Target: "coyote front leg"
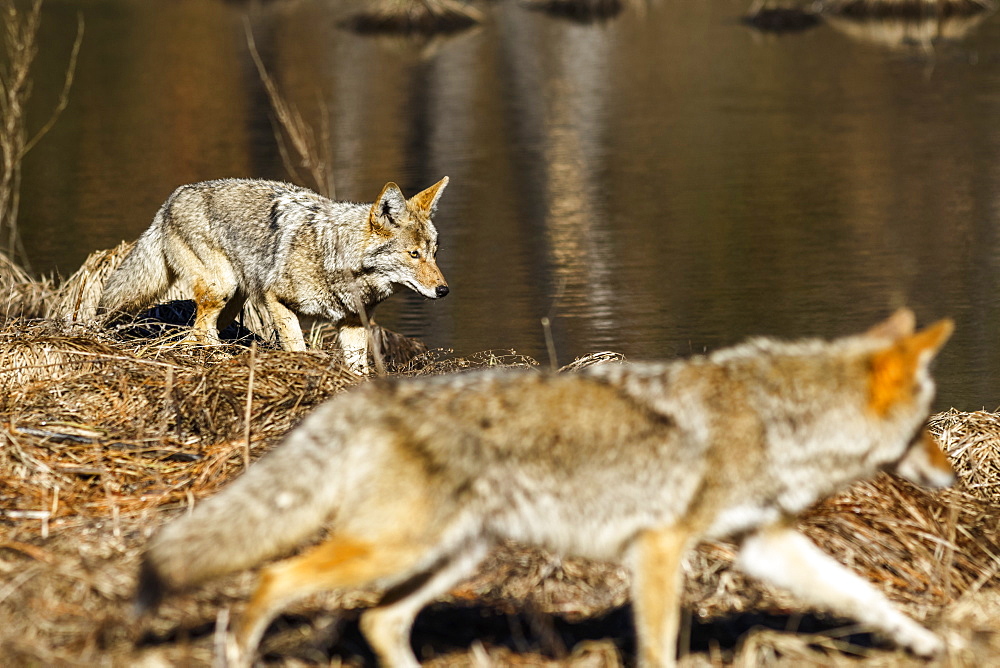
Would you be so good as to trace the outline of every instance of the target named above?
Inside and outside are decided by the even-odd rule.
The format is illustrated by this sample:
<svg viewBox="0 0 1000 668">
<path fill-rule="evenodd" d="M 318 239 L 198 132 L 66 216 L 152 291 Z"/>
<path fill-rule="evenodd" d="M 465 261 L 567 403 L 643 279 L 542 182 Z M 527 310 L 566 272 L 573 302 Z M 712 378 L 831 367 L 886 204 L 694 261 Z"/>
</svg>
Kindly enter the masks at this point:
<svg viewBox="0 0 1000 668">
<path fill-rule="evenodd" d="M 306 346 L 300 323 L 297 315 L 283 304 L 279 300 L 273 293 L 265 293 L 263 299 L 265 308 L 271 319 L 274 328 L 278 336 L 281 349 L 288 351 L 306 351 Z"/>
<path fill-rule="evenodd" d="M 867 625 L 920 656 L 928 657 L 939 653 L 944 646 L 940 638 L 897 610 L 889 600 L 871 584 L 823 552 L 805 536 L 788 526 L 771 526 L 751 535 L 743 541 L 737 564 L 743 570 L 749 574 L 788 590 L 806 602 L 852 618 Z"/>
</svg>

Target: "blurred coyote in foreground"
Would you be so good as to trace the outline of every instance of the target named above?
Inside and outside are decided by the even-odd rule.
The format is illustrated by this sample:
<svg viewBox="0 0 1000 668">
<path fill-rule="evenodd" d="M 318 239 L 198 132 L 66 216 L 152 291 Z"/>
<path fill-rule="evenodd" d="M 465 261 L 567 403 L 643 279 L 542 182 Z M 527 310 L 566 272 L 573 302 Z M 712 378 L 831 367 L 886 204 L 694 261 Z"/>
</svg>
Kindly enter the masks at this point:
<svg viewBox="0 0 1000 668">
<path fill-rule="evenodd" d="M 818 500 L 886 468 L 925 485 L 948 485 L 954 478 L 946 457 L 923 428 L 935 389 L 926 367 L 953 330 L 949 319 L 914 334 L 913 313 L 903 310 L 869 332 L 828 342 L 757 340 L 688 361 L 600 366 L 564 375 L 525 371 L 481 371 L 422 379 L 374 381 L 321 405 L 274 451 L 227 488 L 154 536 L 143 559 L 137 596 L 139 610 L 154 609 L 164 595 L 284 554 L 329 527 L 325 542 L 266 568 L 236 630 L 235 652 L 248 662 L 270 619 L 292 600 L 321 590 L 377 584 L 387 589 L 381 604 L 363 614 L 361 628 L 381 661 L 387 666 L 416 666 L 408 638 L 417 611 L 470 575 L 489 549 L 505 538 L 563 553 L 629 564 L 642 666 L 672 665 L 676 657 L 682 558 L 700 539 L 733 536 L 742 544 L 738 565 L 751 574 L 790 590 L 804 600 L 856 619 L 922 656 L 942 650 L 941 640 L 894 608 L 872 585 L 832 559 L 793 529 L 793 519 Z"/>
<path fill-rule="evenodd" d="M 125 260 L 107 281 L 98 309 L 106 312 L 136 312 L 154 303 L 177 281 L 195 301 L 197 311 L 191 338 L 204 342 L 218 341 L 218 330 L 230 324 L 248 299 L 268 313 L 282 347 L 287 350 L 306 349 L 298 314 L 327 319 L 338 326 L 341 346 L 353 356 L 364 355 L 366 340 L 360 313 L 370 316 L 374 307 L 403 285 L 428 298 L 444 297 L 450 290 L 435 260 L 438 242 L 431 216 L 448 181 L 448 177 L 407 200 L 395 183 L 387 183 L 373 204 L 335 202 L 306 189 L 281 182 L 241 179 L 217 180 L 181 186 L 171 194 Z"/>
</svg>

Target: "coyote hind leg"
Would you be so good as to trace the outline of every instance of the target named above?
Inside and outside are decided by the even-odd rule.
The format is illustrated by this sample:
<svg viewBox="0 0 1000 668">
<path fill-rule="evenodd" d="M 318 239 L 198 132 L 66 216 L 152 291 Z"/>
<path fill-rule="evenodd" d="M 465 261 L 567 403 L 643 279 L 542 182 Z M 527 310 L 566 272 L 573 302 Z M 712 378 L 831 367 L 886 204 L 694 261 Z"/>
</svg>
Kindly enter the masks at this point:
<svg viewBox="0 0 1000 668">
<path fill-rule="evenodd" d="M 471 541 L 449 556 L 389 591 L 380 604 L 364 613 L 361 619 L 361 629 L 383 666 L 414 668 L 419 665 L 412 652 L 410 639 L 413 622 L 420 610 L 434 599 L 450 590 L 473 572 L 487 552 L 488 545 L 481 541 Z"/>
<path fill-rule="evenodd" d="M 199 279 L 194 281 L 192 285 L 196 310 L 193 329 L 183 342 L 208 345 L 220 343 L 218 324 L 220 316 L 235 292 L 235 285 L 231 288 Z"/>
<path fill-rule="evenodd" d="M 422 565 L 433 562 L 438 547 L 413 540 L 401 539 L 389 542 L 358 539 L 346 536 L 335 536 L 301 555 L 273 564 L 262 571 L 258 585 L 236 629 L 236 642 L 239 654 L 246 662 L 256 648 L 269 622 L 281 608 L 302 597 L 322 591 L 351 587 L 362 587 L 381 581 L 393 583 L 405 582 L 421 573 Z M 384 624 L 376 623 L 376 643 L 387 635 L 381 631 Z M 437 582 L 441 579 L 435 573 L 428 582 Z M 397 626 L 402 618 L 399 614 L 393 618 Z M 406 652 L 412 665 L 412 655 L 407 646 Z M 399 657 L 399 651 L 392 651 L 393 657 Z M 394 659 L 389 665 L 398 665 Z M 374 648 L 382 656 L 378 646 Z"/>
</svg>

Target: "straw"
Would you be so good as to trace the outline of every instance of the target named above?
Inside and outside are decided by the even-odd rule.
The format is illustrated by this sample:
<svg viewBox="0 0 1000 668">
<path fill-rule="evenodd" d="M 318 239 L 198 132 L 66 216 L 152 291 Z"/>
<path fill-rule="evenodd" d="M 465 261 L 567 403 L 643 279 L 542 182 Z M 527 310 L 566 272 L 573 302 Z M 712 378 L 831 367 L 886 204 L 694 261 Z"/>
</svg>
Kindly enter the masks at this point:
<svg viewBox="0 0 1000 668">
<path fill-rule="evenodd" d="M 246 454 L 253 461 L 277 444 L 317 404 L 366 380 L 345 368 L 340 353 L 327 347 L 303 353 L 283 352 L 259 341 L 253 352 L 245 345 L 196 346 L 175 344 L 169 337 L 122 339 L 91 325 L 56 319 L 0 321 L 0 665 L 211 665 L 218 643 L 212 627 L 221 610 L 232 606 L 236 616 L 252 585 L 253 574 L 240 574 L 171 599 L 147 627 L 135 627 L 128 613 L 138 559 L 148 538 L 158 527 L 220 489 L 243 470 Z M 932 493 L 883 473 L 819 504 L 799 520 L 801 530 L 832 556 L 867 578 L 913 616 L 934 626 L 949 643 L 948 665 L 988 665 L 1000 657 L 1000 593 L 996 588 L 1000 559 L 1000 414 L 950 411 L 933 416 L 929 425 L 954 463 L 961 482 L 952 489 Z M 490 556 L 476 575 L 422 615 L 415 631 L 415 646 L 427 649 L 433 666 L 512 665 L 618 666 L 635 660 L 627 575 L 622 566 L 563 558 L 509 543 Z M 759 584 L 732 568 L 737 546 L 726 541 L 702 544 L 685 562 L 684 664 L 895 665 L 907 654 L 854 632 L 851 620 L 831 620 L 785 593 Z M 291 607 L 267 636 L 264 651 L 278 665 L 326 662 L 361 665 L 370 660 L 357 632 L 357 610 L 377 601 L 377 591 L 344 591 L 316 597 Z M 482 367 L 536 368 L 536 361 L 512 351 L 489 351 L 462 358 L 383 331 L 391 375 L 428 375 Z M 93 293 L 84 275 L 68 281 L 64 293 L 46 287 L 44 305 L 93 302 Z M 622 355 L 605 352 L 586 356 L 566 366 L 565 373 L 596 363 L 621 363 Z M 5 285 L 29 285 L 32 279 L 8 271 Z"/>
</svg>

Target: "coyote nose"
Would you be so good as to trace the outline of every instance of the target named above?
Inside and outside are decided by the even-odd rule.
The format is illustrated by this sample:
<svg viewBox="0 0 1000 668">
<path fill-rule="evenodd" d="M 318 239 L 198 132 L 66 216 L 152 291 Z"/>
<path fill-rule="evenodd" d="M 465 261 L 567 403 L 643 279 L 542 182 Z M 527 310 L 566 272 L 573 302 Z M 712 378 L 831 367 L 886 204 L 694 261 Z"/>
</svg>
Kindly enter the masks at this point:
<svg viewBox="0 0 1000 668">
<path fill-rule="evenodd" d="M 440 298 L 446 296 L 450 291 L 448 285 L 440 285 L 435 288 L 436 298 Z"/>
</svg>

